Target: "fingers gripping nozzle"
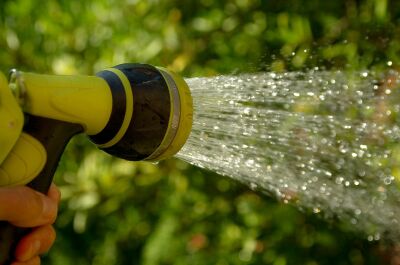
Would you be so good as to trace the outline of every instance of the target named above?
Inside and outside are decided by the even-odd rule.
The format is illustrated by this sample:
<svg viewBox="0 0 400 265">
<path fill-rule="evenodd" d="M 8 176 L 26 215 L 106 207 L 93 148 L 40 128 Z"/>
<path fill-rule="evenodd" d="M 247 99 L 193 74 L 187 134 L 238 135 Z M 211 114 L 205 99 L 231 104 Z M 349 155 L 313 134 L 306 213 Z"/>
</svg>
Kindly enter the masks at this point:
<svg viewBox="0 0 400 265">
<path fill-rule="evenodd" d="M 112 95 L 112 111 L 108 122 L 102 131 L 95 135 L 90 136 L 91 140 L 107 153 L 129 160 L 142 160 L 157 161 L 171 156 L 180 150 L 188 137 L 191 129 L 193 112 L 192 101 L 188 86 L 182 78 L 165 69 L 143 64 L 123 64 L 99 72 L 97 76 L 103 78 L 109 85 Z"/>
</svg>

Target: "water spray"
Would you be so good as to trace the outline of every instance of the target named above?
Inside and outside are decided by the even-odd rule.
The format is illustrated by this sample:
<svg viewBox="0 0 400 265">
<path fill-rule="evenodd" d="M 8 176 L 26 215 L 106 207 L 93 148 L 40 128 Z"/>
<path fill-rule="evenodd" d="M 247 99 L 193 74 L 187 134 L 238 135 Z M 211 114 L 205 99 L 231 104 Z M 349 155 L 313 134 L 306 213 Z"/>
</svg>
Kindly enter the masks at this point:
<svg viewBox="0 0 400 265">
<path fill-rule="evenodd" d="M 304 72 L 266 72 L 186 79 L 192 94 L 194 110 L 192 133 L 177 157 L 192 164 L 235 179 L 259 193 L 264 193 L 283 203 L 288 203 L 327 219 L 340 220 L 369 240 L 383 239 L 398 242 L 400 237 L 400 185 L 400 74 L 392 69 L 387 72 L 328 70 L 315 69 Z"/>
<path fill-rule="evenodd" d="M 47 193 L 65 146 L 74 135 L 84 133 L 102 150 L 114 156 L 133 161 L 158 161 L 171 157 L 179 151 L 186 141 L 191 131 L 193 113 L 192 98 L 186 82 L 179 76 L 163 68 L 142 64 L 123 64 L 101 71 L 95 76 L 62 76 L 27 73 L 11 70 L 9 86 L 0 72 L 0 166 L 0 187 L 26 185 L 43 193 Z M 5 222 L 0 222 L 0 264 L 9 264 L 15 245 L 28 230 L 15 227 Z"/>
</svg>

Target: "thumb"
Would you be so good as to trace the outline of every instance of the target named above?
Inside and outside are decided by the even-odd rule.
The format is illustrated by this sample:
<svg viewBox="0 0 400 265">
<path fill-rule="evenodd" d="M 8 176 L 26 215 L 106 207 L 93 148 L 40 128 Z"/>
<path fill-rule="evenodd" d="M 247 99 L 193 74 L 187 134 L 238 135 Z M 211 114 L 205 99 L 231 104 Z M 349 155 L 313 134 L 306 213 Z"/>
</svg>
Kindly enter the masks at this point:
<svg viewBox="0 0 400 265">
<path fill-rule="evenodd" d="M 14 225 L 21 227 L 34 227 L 54 223 L 57 213 L 57 204 L 56 200 L 50 198 L 26 186 L 17 186 L 19 187 L 4 188 L 0 188 L 0 220 L 8 221 Z"/>
</svg>

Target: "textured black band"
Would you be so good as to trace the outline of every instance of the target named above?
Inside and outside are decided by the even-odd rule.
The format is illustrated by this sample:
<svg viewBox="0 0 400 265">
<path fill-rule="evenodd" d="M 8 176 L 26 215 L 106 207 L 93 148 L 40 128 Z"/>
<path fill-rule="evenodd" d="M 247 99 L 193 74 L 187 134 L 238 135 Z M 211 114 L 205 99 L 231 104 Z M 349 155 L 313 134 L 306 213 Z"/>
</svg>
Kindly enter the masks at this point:
<svg viewBox="0 0 400 265">
<path fill-rule="evenodd" d="M 126 132 L 118 142 L 111 146 L 102 149 L 108 153 L 124 159 L 136 161 L 145 159 L 151 155 L 161 144 L 168 128 L 170 116 L 170 109 L 171 103 L 168 86 L 159 70 L 153 66 L 141 64 L 124 64 L 113 67 L 120 71 L 128 80 L 133 90 L 133 110 L 132 117 Z"/>
<path fill-rule="evenodd" d="M 104 70 L 96 74 L 99 77 L 103 78 L 108 84 L 110 88 L 112 95 L 112 110 L 110 118 L 106 126 L 101 132 L 96 135 L 90 136 L 91 140 L 97 145 L 104 144 L 108 142 L 114 138 L 119 131 L 123 123 L 126 111 L 126 95 L 125 90 L 123 84 L 118 75 L 111 71 Z"/>
</svg>

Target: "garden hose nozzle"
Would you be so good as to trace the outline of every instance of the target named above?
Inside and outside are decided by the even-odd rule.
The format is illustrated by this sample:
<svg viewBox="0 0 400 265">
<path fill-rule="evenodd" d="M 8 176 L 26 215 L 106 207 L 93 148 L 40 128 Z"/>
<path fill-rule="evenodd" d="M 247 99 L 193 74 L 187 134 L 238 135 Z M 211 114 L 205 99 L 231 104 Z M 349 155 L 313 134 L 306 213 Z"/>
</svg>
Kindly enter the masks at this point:
<svg viewBox="0 0 400 265">
<path fill-rule="evenodd" d="M 137 64 L 123 64 L 100 72 L 96 75 L 107 81 L 112 93 L 112 108 L 111 115 L 107 124 L 103 130 L 95 135 L 90 136 L 91 140 L 107 153 L 129 160 L 140 160 L 157 161 L 170 157 L 179 151 L 187 139 L 191 129 L 192 119 L 192 100 L 188 86 L 181 77 L 163 68 L 157 68 L 149 65 Z"/>
<path fill-rule="evenodd" d="M 4 121 L 5 124 L 21 124 L 18 131 L 9 129 L 0 131 L 0 142 L 11 142 L 15 147 L 0 150 L 0 174 L 0 186 L 13 186 L 41 180 L 40 173 L 51 179 L 65 146 L 73 135 L 84 132 L 99 148 L 112 155 L 129 160 L 136 161 L 140 160 L 157 161 L 170 157 L 179 151 L 186 141 L 191 130 L 193 113 L 192 100 L 188 86 L 181 77 L 165 69 L 143 64 L 122 64 L 99 72 L 96 76 L 78 76 L 46 75 L 12 71 L 8 88 L 9 97 L 15 102 L 13 106 L 24 113 L 24 121 L 16 122 Z M 5 111 L 1 106 L 9 106 L 4 104 L 0 106 L 0 117 L 12 117 L 11 113 Z M 7 90 L 3 77 L 1 84 L 1 95 L 5 98 Z M 46 191 L 51 182 L 47 181 L 42 189 Z M 25 123 L 22 133 L 22 123 Z M 14 93 L 14 100 L 10 92 Z"/>
</svg>

